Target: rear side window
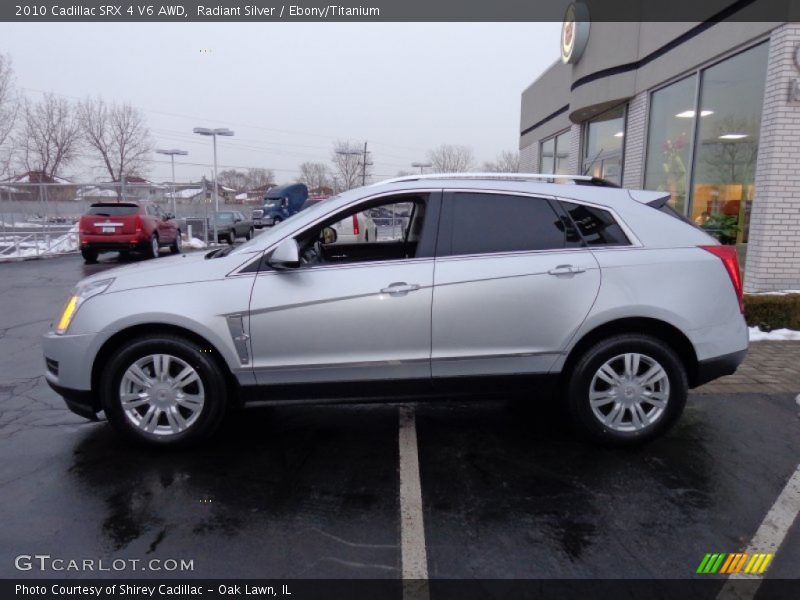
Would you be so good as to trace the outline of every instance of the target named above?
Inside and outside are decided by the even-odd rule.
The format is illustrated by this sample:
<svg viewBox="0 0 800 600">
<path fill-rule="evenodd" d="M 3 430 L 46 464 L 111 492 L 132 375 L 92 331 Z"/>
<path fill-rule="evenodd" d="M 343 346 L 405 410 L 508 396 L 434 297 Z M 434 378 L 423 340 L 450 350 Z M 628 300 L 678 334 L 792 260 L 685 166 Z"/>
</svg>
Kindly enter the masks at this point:
<svg viewBox="0 0 800 600">
<path fill-rule="evenodd" d="M 565 236 L 563 224 L 547 200 L 525 196 L 473 193 L 454 193 L 450 198 L 450 216 L 452 236 L 450 254 L 454 255 L 561 249 L 565 247 Z"/>
<path fill-rule="evenodd" d="M 592 247 L 630 245 L 628 238 L 610 212 L 599 208 L 561 201 L 561 205 L 574 222 L 587 245 Z"/>
</svg>

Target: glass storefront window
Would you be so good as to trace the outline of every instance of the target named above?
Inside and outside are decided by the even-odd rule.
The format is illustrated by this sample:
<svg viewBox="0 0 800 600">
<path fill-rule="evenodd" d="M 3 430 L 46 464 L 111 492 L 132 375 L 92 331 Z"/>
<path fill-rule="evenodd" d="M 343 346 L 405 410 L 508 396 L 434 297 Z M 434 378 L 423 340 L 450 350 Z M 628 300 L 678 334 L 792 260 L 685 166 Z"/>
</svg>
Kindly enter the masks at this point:
<svg viewBox="0 0 800 600">
<path fill-rule="evenodd" d="M 568 162 L 569 156 L 569 132 L 567 131 L 541 142 L 539 172 L 545 174 L 553 173 L 556 174 L 569 174 Z"/>
<path fill-rule="evenodd" d="M 691 138 L 695 113 L 696 74 L 652 93 L 651 100 L 645 174 L 645 189 L 668 191 L 671 197 L 669 203 L 677 211 L 685 215 L 691 155 Z"/>
<path fill-rule="evenodd" d="M 622 158 L 625 129 L 625 106 L 621 105 L 606 112 L 594 118 L 586 124 L 583 167 L 584 173 L 621 184 Z"/>
<path fill-rule="evenodd" d="M 702 72 L 700 91 L 700 114 L 705 116 L 700 119 L 697 128 L 697 140 L 694 155 L 691 217 L 694 222 L 710 230 L 724 243 L 746 243 L 753 192 L 766 72 L 768 44 L 761 44 L 709 68 Z"/>
</svg>

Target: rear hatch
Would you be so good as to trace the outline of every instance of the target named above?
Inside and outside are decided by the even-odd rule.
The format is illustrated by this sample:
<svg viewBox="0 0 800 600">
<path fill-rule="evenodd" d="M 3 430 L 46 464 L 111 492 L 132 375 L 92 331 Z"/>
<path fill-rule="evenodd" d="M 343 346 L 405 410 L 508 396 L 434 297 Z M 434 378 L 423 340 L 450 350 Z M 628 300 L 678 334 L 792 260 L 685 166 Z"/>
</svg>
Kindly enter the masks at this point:
<svg viewBox="0 0 800 600">
<path fill-rule="evenodd" d="M 140 209 L 136 203 L 113 203 L 97 203 L 92 205 L 87 212 L 80 220 L 80 233 L 95 235 L 105 235 L 134 234 L 141 221 L 138 216 Z"/>
</svg>

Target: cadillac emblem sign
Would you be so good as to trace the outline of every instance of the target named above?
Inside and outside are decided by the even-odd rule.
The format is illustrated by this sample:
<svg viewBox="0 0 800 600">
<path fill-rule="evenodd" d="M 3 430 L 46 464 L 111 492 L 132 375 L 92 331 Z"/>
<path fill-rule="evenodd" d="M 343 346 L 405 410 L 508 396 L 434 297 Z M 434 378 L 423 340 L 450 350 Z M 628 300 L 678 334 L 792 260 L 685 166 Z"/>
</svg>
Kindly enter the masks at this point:
<svg viewBox="0 0 800 600">
<path fill-rule="evenodd" d="M 590 26 L 588 8 L 583 2 L 573 2 L 567 8 L 562 26 L 561 39 L 561 57 L 564 64 L 576 64 L 584 52 L 588 39 Z"/>
</svg>

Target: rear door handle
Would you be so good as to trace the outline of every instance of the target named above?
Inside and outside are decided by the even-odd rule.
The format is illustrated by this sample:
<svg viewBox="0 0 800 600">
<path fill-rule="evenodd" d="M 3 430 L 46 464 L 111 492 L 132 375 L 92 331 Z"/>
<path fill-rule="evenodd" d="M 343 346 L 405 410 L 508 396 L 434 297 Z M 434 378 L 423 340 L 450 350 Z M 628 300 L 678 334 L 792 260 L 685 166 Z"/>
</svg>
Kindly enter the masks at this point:
<svg viewBox="0 0 800 600">
<path fill-rule="evenodd" d="M 381 289 L 381 293 L 393 295 L 404 295 L 410 292 L 420 289 L 420 286 L 417 284 L 408 284 L 404 282 L 396 282 L 394 283 L 390 283 L 388 287 Z"/>
<path fill-rule="evenodd" d="M 558 266 L 548 271 L 549 274 L 554 276 L 576 274 L 585 272 L 586 269 L 582 267 L 578 267 L 571 265 L 558 265 Z"/>
</svg>

